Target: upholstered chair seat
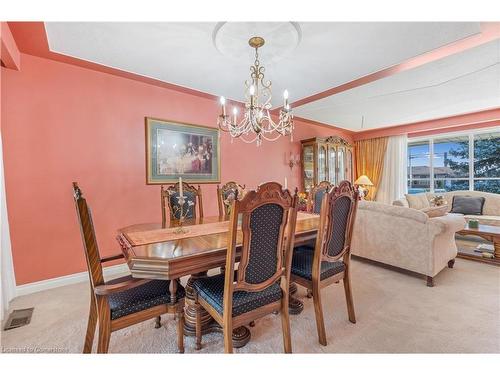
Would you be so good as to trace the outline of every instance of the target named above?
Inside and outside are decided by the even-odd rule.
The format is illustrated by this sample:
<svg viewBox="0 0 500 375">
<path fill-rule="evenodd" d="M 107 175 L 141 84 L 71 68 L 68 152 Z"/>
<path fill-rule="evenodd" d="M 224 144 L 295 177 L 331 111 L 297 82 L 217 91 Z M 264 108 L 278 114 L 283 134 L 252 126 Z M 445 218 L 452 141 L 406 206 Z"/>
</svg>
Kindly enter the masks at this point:
<svg viewBox="0 0 500 375">
<path fill-rule="evenodd" d="M 280 300 L 282 296 L 282 291 L 279 284 L 275 283 L 263 290 L 258 292 L 236 291 L 233 294 L 233 305 L 232 316 L 234 317 Z M 193 287 L 203 299 L 209 303 L 219 314 L 223 315 L 224 282 L 225 275 L 223 274 L 197 279 L 193 282 Z"/>
<path fill-rule="evenodd" d="M 306 246 L 294 248 L 294 251 L 291 267 L 291 273 L 308 280 L 312 280 L 312 272 L 314 253 L 314 249 Z M 320 279 L 323 280 L 342 272 L 345 270 L 345 265 L 342 261 L 330 262 L 322 261 L 321 266 Z"/>
<path fill-rule="evenodd" d="M 110 295 L 109 300 L 109 304 L 111 312 L 111 320 L 117 319 L 121 317 L 141 311 L 162 304 L 168 304 L 172 302 L 170 291 L 169 292 L 170 281 L 164 280 L 153 280 L 140 286 Z M 185 296 L 185 288 L 178 284 L 176 292 L 176 302 Z M 109 281 L 105 284 L 115 284 L 129 280 L 131 278 L 127 276 Z"/>
</svg>

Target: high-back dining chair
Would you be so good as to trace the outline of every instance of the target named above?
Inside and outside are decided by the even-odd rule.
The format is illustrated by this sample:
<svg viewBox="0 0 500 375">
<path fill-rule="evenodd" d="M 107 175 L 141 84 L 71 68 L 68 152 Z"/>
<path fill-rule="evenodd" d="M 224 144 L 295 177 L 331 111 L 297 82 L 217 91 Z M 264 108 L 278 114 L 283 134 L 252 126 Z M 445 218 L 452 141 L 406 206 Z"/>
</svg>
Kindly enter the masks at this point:
<svg viewBox="0 0 500 375">
<path fill-rule="evenodd" d="M 166 227 L 166 208 L 168 207 L 170 214 L 170 220 L 178 220 L 182 214 L 186 219 L 192 219 L 196 218 L 196 207 L 198 207 L 199 218 L 203 218 L 203 213 L 202 194 L 200 185 L 197 188 L 182 181 L 183 187 L 184 204 L 181 205 L 179 200 L 180 196 L 179 182 L 178 182 L 166 188 L 161 184 L 161 197 L 162 219 L 162 227 Z"/>
<path fill-rule="evenodd" d="M 256 191 L 249 191 L 242 200 L 234 200 L 232 204 L 228 237 L 228 245 L 225 274 L 196 279 L 193 284 L 196 312 L 196 349 L 201 349 L 201 306 L 223 327 L 225 353 L 233 353 L 232 339 L 233 328 L 237 328 L 276 311 L 281 311 L 284 348 L 287 354 L 292 352 L 288 306 L 289 280 L 290 265 L 294 239 L 297 210 L 297 192 L 292 196 L 288 190 L 283 190 L 281 184 L 270 182 L 259 186 Z M 235 273 L 236 251 L 237 243 L 241 239 L 242 246 L 238 269 Z M 241 222 L 241 234 L 238 227 Z"/>
<path fill-rule="evenodd" d="M 358 190 L 348 181 L 342 181 L 339 185 L 334 187 L 330 192 L 324 195 L 321 206 L 320 221 L 316 242 L 314 250 L 308 247 L 298 247 L 294 249 L 291 267 L 291 281 L 312 290 L 319 341 L 321 345 L 327 345 L 320 290 L 333 283 L 343 280 L 349 319 L 352 323 L 356 322 L 350 279 L 350 248 L 352 232 L 359 196 Z"/>
<path fill-rule="evenodd" d="M 73 181 L 73 191 L 90 281 L 90 309 L 83 353 L 91 353 L 97 322 L 99 322 L 98 353 L 107 353 L 110 340 L 111 332 L 118 330 L 149 319 L 156 318 L 156 328 L 160 328 L 160 316 L 165 313 L 173 313 L 177 316 L 178 342 L 178 352 L 184 352 L 184 343 L 183 334 L 184 316 L 183 312 L 185 289 L 176 281 L 137 279 L 127 276 L 105 282 L 103 277 L 102 264 L 109 261 L 123 258 L 123 254 L 102 258 L 100 256 L 90 209 L 77 183 Z"/>
<path fill-rule="evenodd" d="M 217 185 L 217 192 L 218 202 L 219 216 L 229 216 L 230 212 L 232 200 L 236 199 L 236 197 L 242 198 L 240 192 L 245 189 L 245 185 L 240 185 L 233 181 L 230 181 L 221 186 Z"/>
<path fill-rule="evenodd" d="M 307 203 L 307 211 L 310 212 L 319 214 L 321 209 L 322 199 L 325 194 L 331 189 L 332 185 L 329 181 L 322 181 L 317 185 L 312 187 L 309 193 Z"/>
</svg>

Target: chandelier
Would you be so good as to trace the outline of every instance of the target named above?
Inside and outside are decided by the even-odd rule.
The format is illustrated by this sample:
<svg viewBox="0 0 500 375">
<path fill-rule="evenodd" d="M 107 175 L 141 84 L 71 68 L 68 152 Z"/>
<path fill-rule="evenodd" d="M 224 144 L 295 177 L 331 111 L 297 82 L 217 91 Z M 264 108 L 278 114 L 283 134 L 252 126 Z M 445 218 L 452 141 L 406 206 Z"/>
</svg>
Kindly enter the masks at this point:
<svg viewBox="0 0 500 375">
<path fill-rule="evenodd" d="M 269 141 L 277 140 L 281 136 L 290 135 L 291 142 L 293 139 L 293 115 L 288 100 L 288 92 L 286 89 L 283 94 L 283 107 L 280 111 L 277 123 L 273 121 L 270 111 L 272 107 L 271 101 L 272 97 L 271 86 L 271 81 L 264 81 L 264 74 L 265 68 L 261 66 L 258 57 L 258 49 L 264 45 L 265 41 L 262 37 L 252 37 L 248 42 L 251 47 L 255 49 L 255 58 L 254 65 L 250 67 L 250 80 L 245 80 L 245 107 L 243 116 L 238 119 L 238 110 L 235 106 L 232 112 L 232 116 L 226 114 L 226 102 L 224 97 L 220 97 L 221 113 L 218 117 L 218 126 L 222 131 L 229 132 L 231 136 L 231 142 L 235 138 L 239 138 L 246 143 L 251 143 L 256 142 L 257 146 L 261 145 L 263 139 Z"/>
</svg>

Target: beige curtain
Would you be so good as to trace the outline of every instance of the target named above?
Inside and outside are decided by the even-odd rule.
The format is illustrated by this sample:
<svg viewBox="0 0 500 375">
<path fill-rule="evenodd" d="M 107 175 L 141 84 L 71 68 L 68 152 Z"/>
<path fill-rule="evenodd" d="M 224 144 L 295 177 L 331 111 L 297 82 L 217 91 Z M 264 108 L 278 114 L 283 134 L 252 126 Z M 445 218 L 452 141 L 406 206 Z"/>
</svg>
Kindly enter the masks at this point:
<svg viewBox="0 0 500 375">
<path fill-rule="evenodd" d="M 375 186 L 369 187 L 369 192 L 365 199 L 374 201 L 379 187 L 384 163 L 384 159 L 387 147 L 388 137 L 380 137 L 371 139 L 356 141 L 355 144 L 355 153 L 357 178 L 362 175 L 367 175 L 374 185 Z"/>
</svg>

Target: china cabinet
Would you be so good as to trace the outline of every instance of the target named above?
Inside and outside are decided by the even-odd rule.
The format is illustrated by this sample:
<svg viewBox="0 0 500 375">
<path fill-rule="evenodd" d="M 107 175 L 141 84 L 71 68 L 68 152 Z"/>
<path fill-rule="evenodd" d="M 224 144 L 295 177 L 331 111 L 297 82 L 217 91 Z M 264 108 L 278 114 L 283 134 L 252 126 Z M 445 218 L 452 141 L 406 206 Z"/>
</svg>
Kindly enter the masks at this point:
<svg viewBox="0 0 500 375">
<path fill-rule="evenodd" d="M 321 181 L 327 181 L 335 185 L 339 184 L 343 180 L 353 181 L 353 146 L 343 139 L 336 136 L 322 138 L 318 137 L 309 139 L 302 140 L 303 189 L 308 192 L 312 186 L 318 185 Z"/>
</svg>

